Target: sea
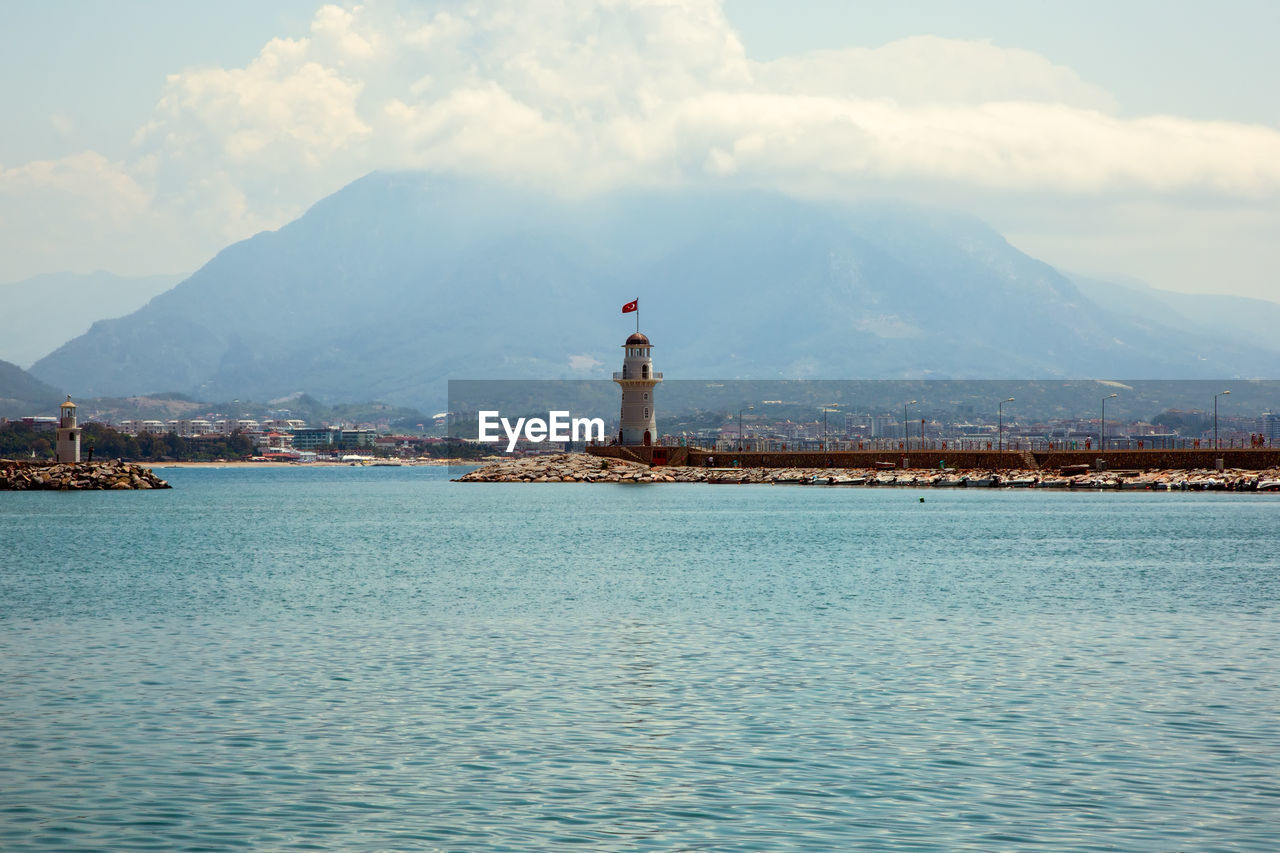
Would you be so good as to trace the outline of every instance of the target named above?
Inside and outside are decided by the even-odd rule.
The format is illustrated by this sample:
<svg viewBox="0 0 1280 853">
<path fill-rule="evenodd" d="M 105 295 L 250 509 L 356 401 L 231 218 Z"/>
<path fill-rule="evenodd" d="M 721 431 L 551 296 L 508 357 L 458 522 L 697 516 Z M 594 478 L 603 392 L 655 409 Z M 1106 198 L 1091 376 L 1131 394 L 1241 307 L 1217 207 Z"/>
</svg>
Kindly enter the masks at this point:
<svg viewBox="0 0 1280 853">
<path fill-rule="evenodd" d="M 1280 496 L 1267 494 L 1014 491 L 713 485 L 457 484 L 442 467 L 203 468 L 157 469 L 172 491 L 0 493 L 0 850 L 422 850 L 1275 851 L 1280 846 Z"/>
</svg>

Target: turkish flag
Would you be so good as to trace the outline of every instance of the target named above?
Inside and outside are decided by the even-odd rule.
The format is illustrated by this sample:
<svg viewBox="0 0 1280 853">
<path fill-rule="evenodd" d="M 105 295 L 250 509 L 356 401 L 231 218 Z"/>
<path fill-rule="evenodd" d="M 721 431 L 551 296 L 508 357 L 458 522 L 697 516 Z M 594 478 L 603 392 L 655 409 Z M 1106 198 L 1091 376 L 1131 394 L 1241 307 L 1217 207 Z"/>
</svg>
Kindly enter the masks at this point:
<svg viewBox="0 0 1280 853">
<path fill-rule="evenodd" d="M 638 297 L 637 299 L 627 303 L 621 308 L 621 313 L 629 313 L 638 311 Z"/>
</svg>

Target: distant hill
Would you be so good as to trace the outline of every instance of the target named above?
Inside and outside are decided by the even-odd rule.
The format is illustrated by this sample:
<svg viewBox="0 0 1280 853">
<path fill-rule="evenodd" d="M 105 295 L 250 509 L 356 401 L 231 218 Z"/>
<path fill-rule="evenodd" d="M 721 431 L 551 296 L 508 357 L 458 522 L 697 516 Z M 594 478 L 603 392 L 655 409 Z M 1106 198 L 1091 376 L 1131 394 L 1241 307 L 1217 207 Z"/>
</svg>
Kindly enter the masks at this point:
<svg viewBox="0 0 1280 853">
<path fill-rule="evenodd" d="M 1144 314 L 1172 329 L 1199 335 L 1228 335 L 1238 341 L 1258 347 L 1264 351 L 1260 358 L 1267 358 L 1266 353 L 1280 347 L 1280 303 L 1248 297 L 1182 293 L 1157 289 L 1144 283 L 1119 283 L 1081 276 L 1071 275 L 1072 280 L 1088 298 L 1107 310 L 1124 314 Z"/>
<path fill-rule="evenodd" d="M 16 365 L 6 361 L 0 361 L 0 416 L 13 418 L 37 414 L 54 414 L 63 397 L 58 389 L 40 381 Z"/>
<path fill-rule="evenodd" d="M 86 274 L 48 273 L 0 286 L 0 358 L 22 365 L 29 365 L 73 338 L 86 332 L 94 321 L 127 315 L 146 304 L 151 298 L 178 283 L 183 276 L 167 275 L 136 277 L 119 276 L 103 271 Z"/>
<path fill-rule="evenodd" d="M 614 370 L 631 320 L 618 314 L 622 302 L 640 297 L 642 326 L 655 343 L 655 361 L 670 378 L 1054 378 L 1058 377 L 1195 378 L 1278 375 L 1280 355 L 1218 333 L 1175 331 L 1146 314 L 1104 309 L 1058 271 L 1012 248 L 999 234 L 973 218 L 887 204 L 840 206 L 761 192 L 628 191 L 580 200 L 563 200 L 480 182 L 413 173 L 377 174 L 352 183 L 285 227 L 229 246 L 188 279 L 129 316 L 100 322 L 34 365 L 35 375 L 85 396 L 181 391 L 200 399 L 268 399 L 304 391 L 331 402 L 376 399 L 433 410 L 444 402 L 447 378 L 599 378 Z"/>
</svg>

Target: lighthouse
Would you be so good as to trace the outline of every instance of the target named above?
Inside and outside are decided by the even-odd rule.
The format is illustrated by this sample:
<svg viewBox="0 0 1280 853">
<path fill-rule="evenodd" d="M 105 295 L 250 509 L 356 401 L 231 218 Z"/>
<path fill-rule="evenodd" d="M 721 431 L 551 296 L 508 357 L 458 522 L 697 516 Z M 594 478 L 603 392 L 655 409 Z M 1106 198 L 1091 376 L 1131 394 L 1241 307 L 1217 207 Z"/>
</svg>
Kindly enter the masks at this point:
<svg viewBox="0 0 1280 853">
<path fill-rule="evenodd" d="M 652 345 L 647 337 L 638 331 L 628 337 L 623 346 L 625 352 L 622 371 L 614 373 L 613 378 L 621 387 L 621 412 L 619 436 L 619 444 L 652 446 L 657 437 L 656 412 L 653 389 L 662 381 L 662 374 L 653 372 L 650 350 Z"/>
<path fill-rule="evenodd" d="M 80 448 L 81 430 L 77 427 L 76 406 L 68 395 L 67 401 L 61 404 L 59 425 L 56 432 L 56 461 L 60 463 L 78 463 L 80 459 Z"/>
</svg>

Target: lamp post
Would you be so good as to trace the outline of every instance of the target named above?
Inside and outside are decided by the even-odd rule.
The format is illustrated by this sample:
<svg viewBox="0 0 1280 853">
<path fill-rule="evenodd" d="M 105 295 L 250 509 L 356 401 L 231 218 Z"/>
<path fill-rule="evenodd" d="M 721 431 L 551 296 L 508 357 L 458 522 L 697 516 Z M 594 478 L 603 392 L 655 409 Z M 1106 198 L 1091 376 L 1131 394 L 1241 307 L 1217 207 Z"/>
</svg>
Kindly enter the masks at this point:
<svg viewBox="0 0 1280 853">
<path fill-rule="evenodd" d="M 753 405 L 749 405 L 744 408 L 739 410 L 739 451 L 743 449 L 744 442 L 743 421 L 743 412 L 746 410 L 753 410 Z"/>
<path fill-rule="evenodd" d="M 1118 394 L 1114 393 L 1102 398 L 1102 413 L 1100 425 L 1100 443 L 1099 450 L 1105 451 L 1105 404 L 1108 399 L 1112 399 L 1118 397 Z"/>
<path fill-rule="evenodd" d="M 822 407 L 823 417 L 823 448 L 830 451 L 830 443 L 828 423 L 828 413 L 839 410 L 839 403 L 835 404 L 827 404 Z"/>
<path fill-rule="evenodd" d="M 913 399 L 909 401 L 904 402 L 904 415 L 903 419 L 904 433 L 904 449 L 909 450 L 909 440 L 907 406 L 915 404 L 919 401 Z"/>
<path fill-rule="evenodd" d="M 1015 398 L 1011 397 L 998 403 L 998 450 L 1003 451 L 1003 444 L 1002 407 L 1005 402 L 1013 402 Z"/>
<path fill-rule="evenodd" d="M 1218 398 L 1221 396 L 1228 395 L 1231 393 L 1229 389 L 1214 395 L 1214 446 L 1217 450 L 1220 446 L 1218 435 Z"/>
</svg>

